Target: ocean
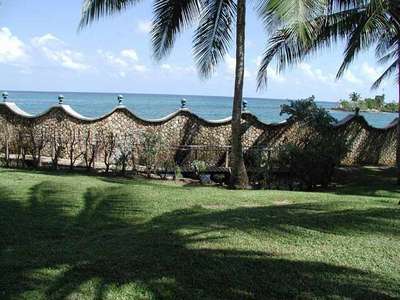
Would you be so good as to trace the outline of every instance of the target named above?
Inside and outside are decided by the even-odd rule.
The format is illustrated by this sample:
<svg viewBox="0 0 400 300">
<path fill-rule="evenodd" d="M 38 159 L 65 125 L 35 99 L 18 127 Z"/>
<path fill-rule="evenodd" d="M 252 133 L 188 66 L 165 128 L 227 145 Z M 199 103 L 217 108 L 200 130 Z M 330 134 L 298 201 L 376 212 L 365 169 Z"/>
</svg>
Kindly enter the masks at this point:
<svg viewBox="0 0 400 300">
<path fill-rule="evenodd" d="M 232 105 L 232 98 L 228 97 L 188 95 L 135 94 L 123 94 L 124 98 L 123 104 L 134 112 L 139 116 L 143 118 L 155 119 L 163 117 L 173 112 L 179 108 L 181 99 L 183 98 L 187 99 L 187 106 L 191 111 L 208 120 L 216 120 L 225 118 L 230 116 Z M 92 93 L 70 92 L 43 92 L 21 91 L 8 91 L 9 95 L 9 101 L 14 102 L 21 108 L 29 113 L 36 114 L 45 111 L 50 107 L 59 103 L 57 99 L 59 94 L 64 94 L 64 103 L 69 105 L 75 110 L 84 116 L 93 117 L 98 117 L 111 111 L 118 104 L 116 93 Z M 248 110 L 264 122 L 268 123 L 279 122 L 287 118 L 285 115 L 280 116 L 280 105 L 289 103 L 289 100 L 275 99 L 245 98 L 248 103 Z M 386 126 L 396 118 L 397 114 L 393 113 L 383 113 L 363 112 L 361 113 L 372 126 L 381 128 Z M 329 109 L 338 105 L 334 102 L 322 102 L 317 102 L 320 106 L 330 110 L 330 112 L 338 121 L 348 115 L 348 112 L 333 111 Z"/>
</svg>

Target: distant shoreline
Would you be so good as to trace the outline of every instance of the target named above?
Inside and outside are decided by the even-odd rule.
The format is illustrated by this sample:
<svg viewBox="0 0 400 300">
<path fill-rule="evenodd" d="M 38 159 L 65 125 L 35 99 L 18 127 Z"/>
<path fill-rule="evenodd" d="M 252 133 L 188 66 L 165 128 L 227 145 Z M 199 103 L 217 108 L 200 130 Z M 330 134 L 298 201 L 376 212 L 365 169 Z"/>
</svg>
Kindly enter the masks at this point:
<svg viewBox="0 0 400 300">
<path fill-rule="evenodd" d="M 392 113 L 396 114 L 399 112 L 397 111 L 388 111 L 376 109 L 360 109 L 359 112 L 377 113 Z M 338 107 L 334 107 L 329 110 L 345 112 L 347 112 L 351 113 L 352 112 L 354 113 L 355 111 L 351 109 L 347 109 Z"/>
</svg>

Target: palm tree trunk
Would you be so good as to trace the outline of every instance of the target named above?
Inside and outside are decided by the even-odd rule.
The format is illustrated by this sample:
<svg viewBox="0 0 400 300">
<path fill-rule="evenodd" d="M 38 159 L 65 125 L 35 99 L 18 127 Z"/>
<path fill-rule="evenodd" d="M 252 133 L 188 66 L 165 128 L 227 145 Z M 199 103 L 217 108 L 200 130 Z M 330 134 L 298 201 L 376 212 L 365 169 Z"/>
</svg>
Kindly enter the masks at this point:
<svg viewBox="0 0 400 300">
<path fill-rule="evenodd" d="M 398 70 L 399 74 L 398 81 L 398 111 L 397 130 L 397 140 L 396 155 L 397 175 L 397 184 L 400 185 L 400 41 L 399 39 L 398 46 L 398 62 L 397 60 L 398 66 Z"/>
<path fill-rule="evenodd" d="M 246 0 L 237 0 L 237 14 L 236 37 L 236 58 L 235 81 L 235 85 L 232 116 L 232 171 L 230 185 L 233 188 L 238 188 L 242 189 L 248 187 L 248 178 L 244 162 L 242 144 L 241 122 L 242 104 L 243 93 L 244 75 L 245 44 L 245 30 Z"/>
</svg>

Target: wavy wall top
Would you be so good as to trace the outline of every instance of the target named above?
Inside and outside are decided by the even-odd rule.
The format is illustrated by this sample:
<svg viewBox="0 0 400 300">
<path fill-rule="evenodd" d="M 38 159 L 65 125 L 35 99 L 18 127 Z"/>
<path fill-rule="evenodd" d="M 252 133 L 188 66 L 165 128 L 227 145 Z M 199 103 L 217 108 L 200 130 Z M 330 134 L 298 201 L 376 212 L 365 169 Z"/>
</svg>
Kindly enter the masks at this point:
<svg viewBox="0 0 400 300">
<path fill-rule="evenodd" d="M 121 104 L 117 106 L 110 112 L 98 117 L 86 117 L 74 110 L 71 106 L 64 104 L 59 104 L 51 107 L 47 110 L 41 113 L 34 115 L 26 112 L 12 102 L 1 102 L 0 105 L 7 108 L 14 115 L 27 119 L 38 119 L 47 116 L 52 110 L 60 110 L 68 116 L 78 121 L 85 122 L 97 122 L 106 119 L 117 111 L 124 111 L 134 119 L 140 122 L 150 124 L 163 124 L 178 116 L 182 115 L 194 118 L 195 119 L 206 125 L 214 126 L 227 124 L 231 122 L 231 117 L 218 120 L 208 120 L 201 117 L 186 108 L 182 108 L 162 118 L 156 119 L 149 119 L 140 117 L 127 107 Z M 362 115 L 350 114 L 336 123 L 332 124 L 335 128 L 346 126 L 350 123 L 355 121 L 360 123 L 365 128 L 371 130 L 388 130 L 397 126 L 398 118 L 394 119 L 393 121 L 383 128 L 375 127 L 369 124 L 367 120 Z M 262 121 L 256 116 L 250 112 L 245 111 L 242 115 L 244 120 L 252 122 L 261 128 L 266 127 L 280 127 L 292 122 L 290 118 L 278 123 L 266 123 Z"/>
</svg>

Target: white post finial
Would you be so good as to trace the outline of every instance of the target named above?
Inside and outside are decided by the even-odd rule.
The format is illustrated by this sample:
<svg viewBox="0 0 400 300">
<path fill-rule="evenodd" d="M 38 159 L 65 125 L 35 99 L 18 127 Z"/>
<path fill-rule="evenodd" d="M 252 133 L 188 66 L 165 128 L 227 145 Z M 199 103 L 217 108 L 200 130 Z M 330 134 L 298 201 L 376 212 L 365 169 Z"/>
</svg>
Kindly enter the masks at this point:
<svg viewBox="0 0 400 300">
<path fill-rule="evenodd" d="M 247 100 L 243 99 L 242 104 L 243 112 L 247 112 L 248 108 L 248 104 Z"/>
<path fill-rule="evenodd" d="M 184 98 L 182 98 L 181 101 L 181 109 L 185 109 L 187 104 L 187 100 Z"/>
<path fill-rule="evenodd" d="M 8 97 L 8 93 L 7 92 L 3 92 L 2 95 L 4 103 L 5 102 L 7 102 Z"/>
<path fill-rule="evenodd" d="M 59 103 L 60 105 L 63 104 L 64 98 L 64 96 L 63 95 L 59 95 L 58 98 Z"/>
<path fill-rule="evenodd" d="M 119 106 L 124 105 L 122 103 L 124 98 L 123 95 L 118 95 L 117 100 L 118 98 L 118 104 Z"/>
</svg>

